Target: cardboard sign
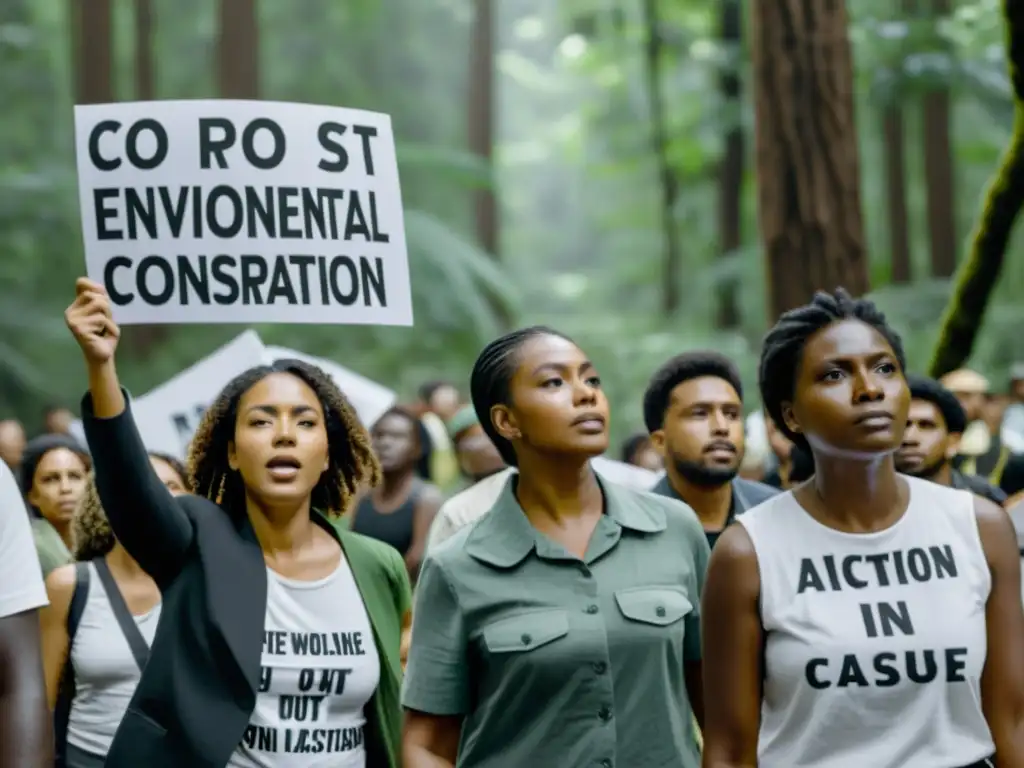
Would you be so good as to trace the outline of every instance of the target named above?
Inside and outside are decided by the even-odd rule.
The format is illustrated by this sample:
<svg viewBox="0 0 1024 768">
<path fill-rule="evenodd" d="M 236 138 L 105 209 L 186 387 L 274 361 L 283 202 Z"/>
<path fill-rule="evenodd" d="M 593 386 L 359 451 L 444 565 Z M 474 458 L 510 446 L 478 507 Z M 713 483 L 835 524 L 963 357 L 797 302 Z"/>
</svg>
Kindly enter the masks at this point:
<svg viewBox="0 0 1024 768">
<path fill-rule="evenodd" d="M 286 358 L 297 359 L 317 366 L 326 372 L 345 395 L 356 411 L 363 424 L 368 428 L 389 408 L 395 403 L 396 396 L 394 392 L 379 384 L 347 369 L 328 359 L 315 357 L 298 351 L 281 347 L 269 346 L 264 349 L 267 363 Z"/>
<path fill-rule="evenodd" d="M 390 118 L 383 114 L 340 108 L 271 102 L 200 100 L 125 103 L 75 106 L 77 162 L 87 274 L 109 290 L 117 323 L 297 323 L 411 325 L 413 318 L 398 170 Z"/>
</svg>

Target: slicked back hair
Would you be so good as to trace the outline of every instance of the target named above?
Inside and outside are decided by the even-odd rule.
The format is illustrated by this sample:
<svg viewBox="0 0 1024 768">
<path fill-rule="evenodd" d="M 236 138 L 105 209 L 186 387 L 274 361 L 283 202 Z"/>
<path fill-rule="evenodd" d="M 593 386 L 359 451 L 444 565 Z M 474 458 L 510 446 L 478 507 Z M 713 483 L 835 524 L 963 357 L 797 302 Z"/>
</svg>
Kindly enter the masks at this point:
<svg viewBox="0 0 1024 768">
<path fill-rule="evenodd" d="M 509 405 L 511 398 L 510 385 L 519 363 L 519 352 L 522 346 L 531 339 L 542 336 L 552 336 L 571 341 L 567 336 L 546 326 L 533 326 L 508 333 L 489 343 L 480 353 L 472 369 L 470 384 L 472 404 L 482 427 L 507 465 L 517 467 L 518 463 L 512 443 L 501 436 L 494 427 L 491 417 L 491 409 L 496 405 Z"/>
</svg>

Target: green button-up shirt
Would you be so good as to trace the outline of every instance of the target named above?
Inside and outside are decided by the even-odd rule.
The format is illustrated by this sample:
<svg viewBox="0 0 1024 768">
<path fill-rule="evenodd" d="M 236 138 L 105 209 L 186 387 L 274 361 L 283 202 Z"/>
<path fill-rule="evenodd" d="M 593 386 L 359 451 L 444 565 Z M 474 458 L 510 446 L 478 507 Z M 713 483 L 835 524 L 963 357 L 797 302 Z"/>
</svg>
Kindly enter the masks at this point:
<svg viewBox="0 0 1024 768">
<path fill-rule="evenodd" d="M 684 675 L 684 663 L 700 659 L 700 598 L 710 548 L 694 511 L 679 501 L 631 490 L 601 479 L 606 512 L 596 528 L 582 561 L 531 526 L 514 495 L 515 482 L 509 482 L 491 512 L 441 545 L 424 563 L 417 590 L 411 646 L 403 692 L 403 706 L 432 715 L 464 715 L 458 768 L 696 768 L 699 763 Z"/>
</svg>

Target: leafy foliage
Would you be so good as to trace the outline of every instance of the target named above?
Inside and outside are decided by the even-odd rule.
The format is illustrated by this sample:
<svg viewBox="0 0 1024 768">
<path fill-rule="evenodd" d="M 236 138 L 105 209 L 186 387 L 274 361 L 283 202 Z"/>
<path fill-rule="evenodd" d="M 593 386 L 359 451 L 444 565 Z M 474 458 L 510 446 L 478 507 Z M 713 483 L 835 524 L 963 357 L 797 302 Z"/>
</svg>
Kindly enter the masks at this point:
<svg viewBox="0 0 1024 768">
<path fill-rule="evenodd" d="M 732 110 L 719 96 L 717 81 L 722 69 L 736 66 L 749 84 L 748 52 L 725 48 L 717 38 L 717 4 L 708 0 L 661 2 L 671 162 L 683 189 L 674 214 L 684 245 L 683 309 L 673 318 L 660 317 L 660 194 L 650 140 L 649 107 L 642 63 L 643 28 L 638 4 L 592 0 L 500 0 L 496 5 L 499 145 L 494 173 L 466 152 L 467 84 L 472 3 L 468 0 L 307 0 L 260 3 L 262 88 L 264 98 L 338 104 L 391 113 L 398 143 L 414 291 L 416 328 L 260 327 L 266 341 L 326 356 L 409 394 L 424 377 L 447 376 L 464 383 L 478 348 L 499 329 L 494 306 L 508 307 L 522 323 L 548 322 L 577 337 L 600 366 L 623 433 L 640 424 L 639 397 L 648 375 L 667 356 L 686 348 L 711 347 L 735 354 L 752 394 L 759 341 L 766 327 L 765 276 L 758 240 L 752 172 L 752 109 Z M 929 279 L 919 101 L 928 89 L 942 84 L 952 89 L 958 232 L 970 233 L 980 198 L 1013 126 L 998 0 L 963 0 L 951 19 L 900 18 L 891 0 L 848 2 L 852 16 L 865 214 L 876 296 L 906 336 L 913 364 L 923 368 L 950 287 Z M 0 94 L 6 107 L 0 138 L 0 417 L 15 411 L 31 421 L 45 399 L 74 402 L 83 384 L 77 357 L 59 317 L 82 265 L 72 142 L 69 33 L 64 0 L 10 0 L 0 4 Z M 160 98 L 208 98 L 215 91 L 216 4 L 202 0 L 156 0 L 155 61 Z M 890 288 L 881 114 L 894 99 L 906 107 L 909 191 L 915 282 L 910 288 Z M 1020 328 L 1024 268 L 1012 250 L 973 363 L 998 378 L 1024 351 Z M 748 167 L 743 196 L 743 247 L 730 254 L 719 253 L 717 171 L 725 128 L 738 123 L 747 129 Z M 238 332 L 238 328 L 193 327 L 172 331 L 143 359 L 126 362 L 127 383 L 140 392 L 158 383 Z M 474 242 L 469 194 L 492 184 L 501 200 L 503 262 L 496 265 Z M 116 93 L 133 98 L 131 3 L 117 2 Z M 728 335 L 714 329 L 717 287 L 738 277 L 742 326 Z"/>
</svg>

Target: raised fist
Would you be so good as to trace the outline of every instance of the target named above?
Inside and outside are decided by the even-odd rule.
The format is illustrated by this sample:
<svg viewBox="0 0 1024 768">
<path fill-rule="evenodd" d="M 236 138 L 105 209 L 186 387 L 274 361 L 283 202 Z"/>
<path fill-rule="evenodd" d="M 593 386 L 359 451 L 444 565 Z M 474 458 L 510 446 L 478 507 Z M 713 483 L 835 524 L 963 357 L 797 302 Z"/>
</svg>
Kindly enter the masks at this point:
<svg viewBox="0 0 1024 768">
<path fill-rule="evenodd" d="M 102 365 L 113 358 L 119 340 L 120 330 L 112 318 L 110 300 L 106 290 L 103 286 L 86 278 L 79 278 L 76 282 L 76 297 L 65 313 L 65 321 L 82 350 L 88 364 L 93 365 Z"/>
</svg>

